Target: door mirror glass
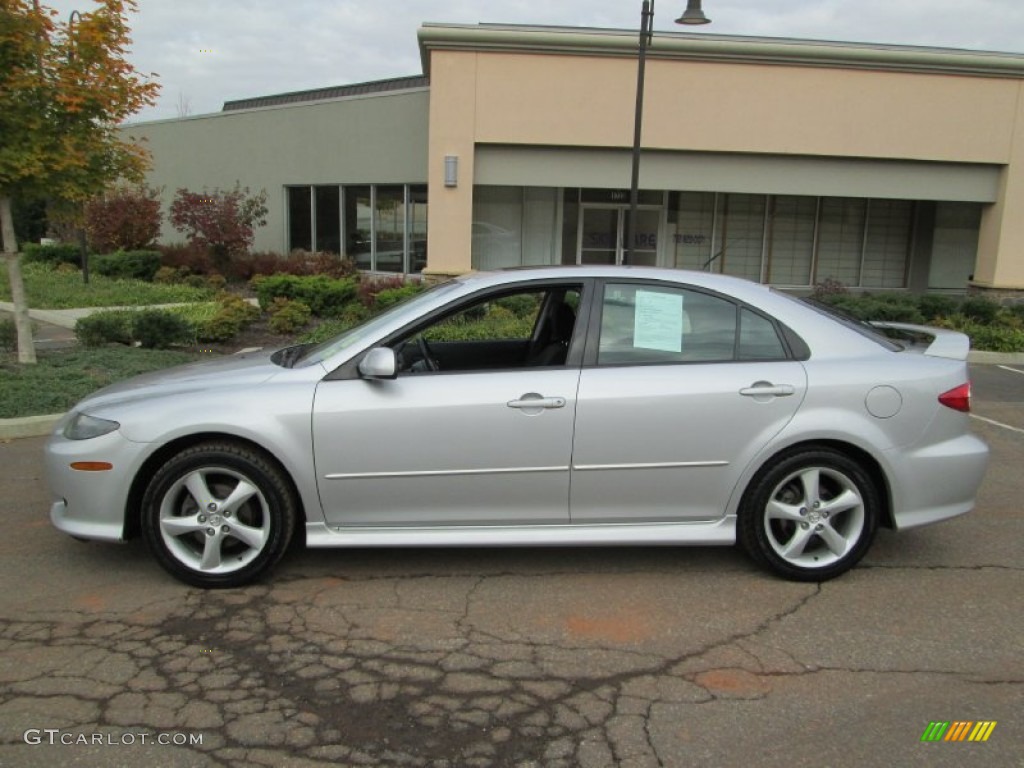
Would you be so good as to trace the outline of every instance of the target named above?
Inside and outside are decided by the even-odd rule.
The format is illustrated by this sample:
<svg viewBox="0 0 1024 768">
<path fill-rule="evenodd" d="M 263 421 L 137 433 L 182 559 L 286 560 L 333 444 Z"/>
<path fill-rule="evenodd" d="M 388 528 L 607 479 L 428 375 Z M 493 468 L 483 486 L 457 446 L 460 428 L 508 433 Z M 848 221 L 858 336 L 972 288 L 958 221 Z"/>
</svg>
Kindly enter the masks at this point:
<svg viewBox="0 0 1024 768">
<path fill-rule="evenodd" d="M 361 375 L 366 378 L 377 379 L 394 379 L 397 375 L 396 355 L 393 349 L 382 347 L 378 347 L 370 350 L 360 363 L 358 369 Z"/>
</svg>

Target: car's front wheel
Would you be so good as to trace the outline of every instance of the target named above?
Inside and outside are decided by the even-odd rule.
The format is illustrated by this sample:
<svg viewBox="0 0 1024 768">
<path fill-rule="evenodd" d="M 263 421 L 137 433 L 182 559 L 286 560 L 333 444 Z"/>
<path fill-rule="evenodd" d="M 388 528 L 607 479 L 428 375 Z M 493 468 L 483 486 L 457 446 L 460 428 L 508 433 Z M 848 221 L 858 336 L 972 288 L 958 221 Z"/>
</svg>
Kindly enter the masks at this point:
<svg viewBox="0 0 1024 768">
<path fill-rule="evenodd" d="M 144 538 L 160 564 L 174 576 L 191 585 L 207 588 L 240 586 L 260 578 L 279 560 L 286 550 L 294 529 L 297 506 L 283 471 L 262 453 L 247 446 L 228 442 L 207 442 L 182 450 L 163 465 L 150 482 L 143 499 L 141 521 Z"/>
<path fill-rule="evenodd" d="M 739 514 L 738 537 L 741 544 L 754 559 L 787 578 L 803 581 L 822 581 L 838 576 L 855 565 L 870 547 L 879 520 L 880 500 L 875 483 L 859 464 L 843 454 L 827 448 L 803 450 L 784 457 L 761 471 L 747 490 Z"/>
</svg>

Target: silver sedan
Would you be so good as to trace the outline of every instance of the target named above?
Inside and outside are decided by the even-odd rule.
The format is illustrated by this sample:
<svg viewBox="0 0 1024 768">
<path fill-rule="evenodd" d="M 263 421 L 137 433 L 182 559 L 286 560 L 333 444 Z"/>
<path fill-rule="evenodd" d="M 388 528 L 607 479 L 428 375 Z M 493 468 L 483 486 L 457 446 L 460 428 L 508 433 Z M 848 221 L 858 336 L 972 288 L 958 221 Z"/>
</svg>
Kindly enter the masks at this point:
<svg viewBox="0 0 1024 768">
<path fill-rule="evenodd" d="M 557 545 L 741 545 L 755 560 L 786 578 L 817 582 L 842 574 L 864 556 L 879 525 L 901 531 L 969 512 L 987 465 L 988 447 L 969 431 L 968 339 L 960 333 L 912 326 L 873 327 L 833 316 L 822 308 L 751 282 L 710 274 L 641 268 L 571 267 L 472 274 L 440 285 L 327 342 L 188 365 L 118 383 L 83 400 L 60 423 L 45 448 L 52 523 L 74 537 L 118 542 L 141 534 L 164 569 L 190 585 L 230 588 L 265 576 L 297 535 L 310 547 Z"/>
</svg>

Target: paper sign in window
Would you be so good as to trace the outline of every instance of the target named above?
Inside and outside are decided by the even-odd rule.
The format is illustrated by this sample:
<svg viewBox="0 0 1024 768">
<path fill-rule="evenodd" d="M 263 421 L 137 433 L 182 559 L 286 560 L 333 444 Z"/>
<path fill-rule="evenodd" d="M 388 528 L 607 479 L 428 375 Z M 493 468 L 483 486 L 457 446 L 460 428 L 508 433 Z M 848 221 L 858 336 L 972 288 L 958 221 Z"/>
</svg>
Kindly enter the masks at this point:
<svg viewBox="0 0 1024 768">
<path fill-rule="evenodd" d="M 634 347 L 678 353 L 682 351 L 683 311 L 683 295 L 639 290 L 635 293 Z"/>
</svg>

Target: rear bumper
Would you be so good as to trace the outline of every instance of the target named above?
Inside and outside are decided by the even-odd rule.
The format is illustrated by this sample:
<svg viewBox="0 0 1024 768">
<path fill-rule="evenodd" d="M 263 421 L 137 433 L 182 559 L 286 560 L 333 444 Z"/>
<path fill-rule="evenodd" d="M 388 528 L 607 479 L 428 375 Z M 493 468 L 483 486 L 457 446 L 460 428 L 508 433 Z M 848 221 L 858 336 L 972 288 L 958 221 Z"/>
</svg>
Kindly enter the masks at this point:
<svg viewBox="0 0 1024 768">
<path fill-rule="evenodd" d="M 896 530 L 904 530 L 934 523 L 969 512 L 975 505 L 975 499 L 989 462 L 989 448 L 981 439 L 968 432 L 952 439 L 910 450 L 899 449 L 886 453 L 892 469 L 890 477 L 899 479 L 899 485 L 893 488 L 893 514 Z"/>
</svg>

